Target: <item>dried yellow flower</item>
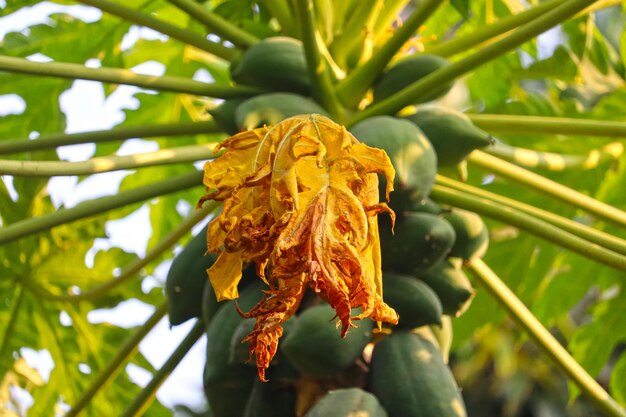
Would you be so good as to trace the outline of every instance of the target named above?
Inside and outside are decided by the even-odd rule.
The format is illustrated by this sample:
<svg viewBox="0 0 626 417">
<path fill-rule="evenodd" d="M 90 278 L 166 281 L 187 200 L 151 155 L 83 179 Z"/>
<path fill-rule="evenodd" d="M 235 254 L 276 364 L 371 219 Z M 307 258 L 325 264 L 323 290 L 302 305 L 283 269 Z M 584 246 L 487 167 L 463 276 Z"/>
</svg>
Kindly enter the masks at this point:
<svg viewBox="0 0 626 417">
<path fill-rule="evenodd" d="M 259 277 L 270 286 L 263 300 L 243 316 L 256 318 L 255 329 L 243 340 L 250 343 L 251 355 L 255 355 L 260 379 L 265 380 L 265 371 L 276 351 L 283 323 L 297 311 L 307 286 L 328 302 L 336 311 L 342 327 L 342 337 L 346 334 L 353 321 L 369 317 L 378 322 L 397 323 L 397 313 L 382 301 L 382 279 L 379 236 L 376 215 L 383 212 L 395 215 L 387 205 L 379 202 L 377 172 L 387 177 L 387 200 L 393 185 L 394 170 L 385 152 L 359 142 L 343 127 L 320 115 L 303 115 L 290 118 L 270 128 L 266 127 L 243 132 L 229 138 L 218 146 L 225 154 L 205 164 L 204 183 L 211 192 L 200 200 L 200 204 L 209 199 L 224 201 L 223 211 L 208 225 L 208 250 L 221 253 L 214 265 L 207 271 L 218 300 L 238 298 L 237 285 L 241 278 L 244 263 L 255 262 Z M 360 314 L 351 317 L 351 308 L 360 308 Z"/>
</svg>

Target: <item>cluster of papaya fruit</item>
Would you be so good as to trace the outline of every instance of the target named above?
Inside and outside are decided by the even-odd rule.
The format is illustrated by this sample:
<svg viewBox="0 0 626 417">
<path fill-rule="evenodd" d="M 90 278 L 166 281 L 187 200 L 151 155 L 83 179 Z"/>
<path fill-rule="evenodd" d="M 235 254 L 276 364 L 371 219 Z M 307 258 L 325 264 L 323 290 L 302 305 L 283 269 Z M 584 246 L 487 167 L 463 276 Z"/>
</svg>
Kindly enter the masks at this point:
<svg viewBox="0 0 626 417">
<path fill-rule="evenodd" d="M 242 318 L 234 301 L 217 303 L 205 272 L 215 260 L 213 253 L 206 256 L 206 231 L 200 232 L 174 260 L 169 272 L 166 287 L 170 308 L 170 322 L 175 325 L 194 317 L 202 317 L 207 327 L 208 342 L 204 376 L 205 392 L 214 417 L 293 416 L 304 417 L 367 415 L 373 417 L 466 416 L 464 404 L 447 362 L 452 335 L 451 320 L 466 310 L 475 292 L 461 267 L 464 261 L 484 255 L 488 242 L 488 231 L 481 218 L 474 213 L 439 205 L 428 198 L 439 168 L 457 166 L 472 150 L 488 145 L 493 139 L 461 113 L 435 107 L 416 108 L 400 116 L 380 116 L 367 119 L 351 127 L 350 132 L 361 142 L 386 150 L 397 172 L 390 206 L 397 214 L 394 231 L 389 216 L 379 216 L 383 274 L 383 294 L 385 301 L 399 313 L 399 324 L 378 330 L 370 320 L 363 320 L 343 338 L 331 321 L 336 312 L 312 293 L 306 295 L 297 315 L 286 321 L 279 349 L 267 373 L 269 383 L 257 380 L 255 362 L 249 360 L 248 347 L 240 342 L 252 329 L 255 320 Z M 277 36 L 257 43 L 230 65 L 233 82 L 274 91 L 251 98 L 230 98 L 209 111 L 223 130 L 228 133 L 277 123 L 293 115 L 314 113 L 327 115 L 326 111 L 310 98 L 311 88 L 303 48 L 298 40 Z M 373 87 L 372 101 L 382 100 L 448 63 L 444 58 L 423 54 L 398 62 L 380 76 Z M 239 309 L 247 311 L 262 299 L 263 284 L 249 266 L 240 285 Z M 432 100 L 448 92 L 452 86 L 446 84 L 424 99 Z"/>
</svg>

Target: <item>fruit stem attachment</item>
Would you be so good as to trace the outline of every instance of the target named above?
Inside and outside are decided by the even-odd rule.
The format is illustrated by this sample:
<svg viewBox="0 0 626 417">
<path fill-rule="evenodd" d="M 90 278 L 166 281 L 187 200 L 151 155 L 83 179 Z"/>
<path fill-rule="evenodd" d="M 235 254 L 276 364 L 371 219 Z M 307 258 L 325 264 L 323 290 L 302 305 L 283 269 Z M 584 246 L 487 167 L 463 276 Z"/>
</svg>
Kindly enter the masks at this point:
<svg viewBox="0 0 626 417">
<path fill-rule="evenodd" d="M 585 136 L 626 137 L 626 122 L 584 119 L 519 115 L 485 114 L 466 114 L 472 121 L 477 126 L 490 132 L 517 133 L 556 134 Z"/>
<path fill-rule="evenodd" d="M 626 212 L 588 196 L 579 192 L 526 169 L 522 168 L 498 158 L 487 154 L 481 151 L 473 151 L 468 158 L 468 161 L 474 165 L 514 181 L 531 187 L 538 191 L 584 210 L 596 216 L 613 222 L 622 226 L 626 226 Z"/>
<path fill-rule="evenodd" d="M 344 105 L 349 108 L 353 108 L 357 106 L 373 82 L 380 74 L 394 56 L 428 18 L 443 2 L 443 0 L 423 0 L 416 8 L 411 15 L 388 41 L 373 55 L 371 59 L 364 64 L 358 67 L 344 80 L 337 85 L 337 94 Z"/>
<path fill-rule="evenodd" d="M 321 55 L 316 32 L 314 9 L 314 5 L 312 0 L 297 0 L 298 12 L 302 33 L 302 40 L 308 68 L 309 75 L 311 79 L 313 96 L 332 116 L 337 122 L 341 122 L 344 117 L 344 110 L 335 95 L 330 75 L 330 69 L 328 64 Z"/>
<path fill-rule="evenodd" d="M 117 351 L 115 355 L 106 366 L 87 388 L 69 411 L 65 415 L 65 417 L 76 417 L 91 401 L 97 393 L 111 382 L 119 372 L 122 366 L 129 361 L 131 357 L 136 353 L 138 345 L 166 314 L 168 310 L 167 302 L 162 302 L 144 324 L 135 331 L 122 345 Z"/>
<path fill-rule="evenodd" d="M 450 40 L 437 44 L 429 44 L 425 45 L 425 52 L 431 54 L 447 57 L 460 53 L 466 52 L 475 47 L 487 41 L 494 40 L 507 32 L 531 21 L 557 6 L 564 3 L 567 0 L 553 0 L 544 2 L 523 12 L 505 17 L 490 25 L 482 27 L 470 33 L 457 36 Z"/>
<path fill-rule="evenodd" d="M 154 399 L 156 392 L 161 385 L 181 361 L 204 333 L 205 329 L 204 323 L 198 319 L 190 331 L 180 344 L 163 365 L 154 375 L 152 379 L 144 389 L 134 399 L 127 409 L 122 413 L 121 417 L 133 417 L 142 416 Z"/>
<path fill-rule="evenodd" d="M 276 18 L 282 29 L 283 33 L 287 36 L 295 38 L 300 35 L 294 24 L 294 14 L 287 0 L 265 0 L 261 2 L 270 12 L 273 17 Z"/>
<path fill-rule="evenodd" d="M 556 214 L 525 203 L 490 192 L 485 190 L 441 175 L 437 175 L 436 180 L 437 184 L 457 190 L 466 194 L 487 199 L 499 205 L 521 211 L 536 218 L 547 222 L 555 226 L 590 242 L 597 244 L 622 255 L 626 256 L 626 241 L 620 238 Z"/>
<path fill-rule="evenodd" d="M 481 284 L 493 295 L 497 302 L 503 306 L 513 318 L 566 374 L 571 378 L 592 401 L 598 407 L 605 412 L 607 416 L 618 417 L 626 417 L 626 411 L 588 374 L 521 301 L 493 271 L 480 259 L 470 260 L 467 265 Z"/>
<path fill-rule="evenodd" d="M 43 177 L 80 175 L 88 175 L 127 169 L 133 169 L 180 163 L 211 159 L 215 156 L 214 149 L 217 143 L 208 143 L 203 145 L 196 145 L 162 149 L 157 151 L 128 155 L 117 155 L 93 158 L 86 161 L 73 162 L 61 161 L 32 161 L 10 160 L 0 160 L 0 175 L 5 175 Z"/>
<path fill-rule="evenodd" d="M 162 20 L 158 19 L 134 9 L 106 0 L 76 0 L 82 3 L 95 7 L 103 11 L 138 25 L 150 28 L 167 36 L 203 50 L 228 61 L 232 60 L 237 53 L 236 49 L 226 47 L 220 44 L 209 41 L 205 37 L 201 35 L 170 24 Z"/>
<path fill-rule="evenodd" d="M 120 84 L 132 85 L 149 89 L 160 90 L 219 98 L 228 98 L 240 96 L 250 96 L 258 94 L 263 91 L 251 87 L 220 85 L 212 83 L 206 83 L 186 78 L 166 75 L 158 77 L 138 74 L 126 69 L 110 68 L 90 68 L 80 64 L 51 62 L 34 62 L 27 59 L 4 56 L 0 56 L 0 70 L 26 74 L 50 76 L 71 79 L 81 79 Z"/>
<path fill-rule="evenodd" d="M 48 230 L 56 226 L 105 212 L 110 210 L 146 200 L 155 197 L 180 191 L 202 185 L 203 172 L 195 171 L 157 183 L 121 192 L 116 194 L 82 202 L 72 208 L 59 210 L 42 216 L 31 218 L 7 225 L 0 229 L 0 245 L 43 231 Z"/>
<path fill-rule="evenodd" d="M 505 207 L 490 200 L 461 192 L 452 188 L 436 184 L 431 191 L 431 196 L 435 201 L 472 211 L 485 216 L 514 226 L 579 254 L 587 258 L 619 270 L 626 271 L 626 256 L 616 253 L 563 230 L 547 222 L 510 207 Z"/>
<path fill-rule="evenodd" d="M 362 111 L 355 114 L 349 125 L 353 124 L 376 115 L 395 114 L 403 108 L 419 101 L 429 93 L 432 89 L 445 84 L 483 64 L 498 57 L 540 34 L 582 10 L 596 0 L 570 0 L 544 14 L 532 21 L 521 26 L 510 34 L 498 41 L 460 60 L 433 72 L 408 86 L 404 89 L 377 103 L 373 104 Z"/>
<path fill-rule="evenodd" d="M 207 10 L 194 0 L 167 0 L 171 3 L 188 14 L 192 18 L 203 24 L 211 31 L 223 39 L 231 42 L 238 47 L 246 49 L 259 41 L 257 37 L 249 33 L 234 25 L 220 16 Z"/>
<path fill-rule="evenodd" d="M 154 260 L 158 259 L 161 255 L 175 244 L 197 224 L 204 219 L 220 205 L 216 202 L 210 202 L 200 209 L 195 211 L 163 239 L 142 258 L 135 261 L 123 269 L 119 275 L 104 283 L 76 294 L 54 294 L 43 288 L 27 282 L 28 289 L 32 292 L 39 298 L 49 301 L 66 302 L 76 303 L 89 300 L 92 301 L 107 295 L 111 290 L 126 282 L 133 277 Z"/>
</svg>

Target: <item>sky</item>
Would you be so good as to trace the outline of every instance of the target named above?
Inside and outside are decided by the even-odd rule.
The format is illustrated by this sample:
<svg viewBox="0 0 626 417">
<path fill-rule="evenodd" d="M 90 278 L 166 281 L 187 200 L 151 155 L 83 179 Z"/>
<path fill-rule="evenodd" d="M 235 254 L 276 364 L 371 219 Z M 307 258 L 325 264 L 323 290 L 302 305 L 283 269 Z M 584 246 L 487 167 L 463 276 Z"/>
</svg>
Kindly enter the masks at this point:
<svg viewBox="0 0 626 417">
<path fill-rule="evenodd" d="M 147 91 L 131 86 L 121 86 L 106 99 L 100 83 L 78 80 L 60 96 L 60 105 L 67 118 L 66 134 L 95 130 L 108 129 L 124 120 L 123 109 L 137 108 L 138 102 L 132 96 L 140 91 Z M 157 398 L 165 405 L 171 407 L 177 404 L 185 404 L 197 410 L 201 410 L 205 401 L 202 389 L 202 367 L 197 364 L 204 364 L 206 340 L 204 336 L 194 347 L 158 391 Z M 72 207 L 82 201 L 116 193 L 120 183 L 130 171 L 117 171 L 92 176 L 78 184 L 78 177 L 55 177 L 50 180 L 48 190 L 55 207 Z M 97 239 L 93 247 L 86 256 L 86 265 L 92 265 L 96 251 L 116 246 L 144 257 L 151 230 L 148 209 L 145 205 L 126 218 L 107 222 L 106 227 L 108 239 Z M 43 2 L 7 17 L 0 18 L 0 40 L 9 32 L 22 30 L 29 25 L 50 22 L 47 16 L 53 13 L 68 13 L 87 22 L 94 22 L 102 16 L 99 10 L 84 6 L 63 6 L 47 2 Z M 164 363 L 193 325 L 192 321 L 170 329 L 166 316 L 141 343 L 139 349 L 151 364 L 157 369 Z M 128 328 L 142 324 L 154 311 L 154 307 L 135 299 L 124 301 L 112 309 L 92 311 L 88 315 L 88 320 L 93 323 L 106 323 Z M 44 350 L 37 351 L 24 347 L 19 353 L 27 362 L 38 369 L 44 380 L 48 379 L 54 364 L 49 353 Z M 95 144 L 86 144 L 61 147 L 57 150 L 60 159 L 71 161 L 84 161 L 95 153 Z M 138 139 L 132 139 L 125 142 L 116 154 L 123 155 L 157 150 L 158 146 L 155 142 Z M 139 38 L 154 39 L 168 39 L 164 36 L 146 28 L 132 27 L 122 42 L 122 49 L 130 48 Z M 0 117 L 9 114 L 21 114 L 25 109 L 25 103 L 16 95 L 0 96 Z M 145 278 L 142 287 L 147 292 L 156 285 L 163 286 L 171 260 L 157 267 L 154 276 Z M 135 365 L 127 365 L 126 371 L 131 380 L 144 387 L 151 379 L 151 373 Z M 150 75 L 162 75 L 165 68 L 157 62 L 151 61 L 131 69 L 135 72 Z M 20 401 L 25 412 L 33 400 L 26 392 L 16 388 L 11 391 Z M 71 325 L 71 319 L 65 314 L 58 318 L 63 325 Z M 50 60 L 41 54 L 35 54 L 28 59 L 39 61 Z M 186 214 L 192 208 L 187 204 L 179 204 L 179 211 Z M 2 176 L 2 180 L 12 190 L 12 180 L 10 176 Z M 85 374 L 90 375 L 91 371 L 85 363 L 78 368 Z M 87 62 L 88 66 L 99 66 L 99 61 L 94 59 Z M 196 234 L 203 225 L 199 225 L 193 229 Z M 207 74 L 198 74 L 199 79 Z M 134 233 L 127 233 L 130 227 Z M 0 0 L 0 8 L 5 3 Z"/>
</svg>

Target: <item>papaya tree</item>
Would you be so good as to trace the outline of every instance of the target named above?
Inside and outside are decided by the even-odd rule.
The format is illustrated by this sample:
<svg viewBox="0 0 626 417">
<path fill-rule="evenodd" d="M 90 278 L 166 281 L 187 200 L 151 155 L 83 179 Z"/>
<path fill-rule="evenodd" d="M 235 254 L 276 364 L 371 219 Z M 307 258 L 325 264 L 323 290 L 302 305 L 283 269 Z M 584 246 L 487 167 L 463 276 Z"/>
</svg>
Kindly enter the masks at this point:
<svg viewBox="0 0 626 417">
<path fill-rule="evenodd" d="M 169 416 L 173 411 L 155 399 L 155 393 L 199 339 L 206 335 L 205 362 L 194 367 L 204 382 L 205 416 L 395 416 L 538 415 L 548 406 L 553 415 L 626 416 L 626 320 L 623 281 L 626 276 L 626 158 L 623 147 L 626 136 L 626 6 L 618 0 L 475 1 L 463 0 L 268 0 L 56 0 L 49 2 L 7 0 L 0 2 L 0 26 L 52 5 L 58 13 L 6 34 L 0 44 L 0 99 L 23 106 L 4 111 L 0 130 L 0 376 L 0 400 L 8 415 Z M 137 86 L 121 119 L 101 130 L 70 129 L 64 99 L 80 79 L 110 98 L 125 86 Z M 188 333 L 163 364 L 154 365 L 138 347 L 165 316 L 172 327 L 191 322 Z M 147 212 L 151 225 L 146 250 L 108 239 L 111 223 Z M 144 323 L 127 326 L 96 322 L 92 313 L 130 301 L 141 301 L 152 312 Z M 108 185 L 112 171 L 124 174 L 119 187 L 76 203 L 59 202 L 59 178 L 71 178 L 96 192 Z M 28 349 L 48 353 L 53 364 L 49 377 L 28 360 Z M 151 375 L 141 387 L 128 376 L 128 365 L 144 368 Z M 144 74 L 138 66 L 158 62 L 162 74 Z M 90 154 L 83 158 L 65 147 L 88 144 Z M 138 137 L 149 149 L 126 152 Z M 140 232 L 128 226 L 124 233 L 129 241 Z M 194 410 L 179 408 L 176 415 L 198 415 Z M 18 400 L 26 392 L 33 402 Z"/>
</svg>

